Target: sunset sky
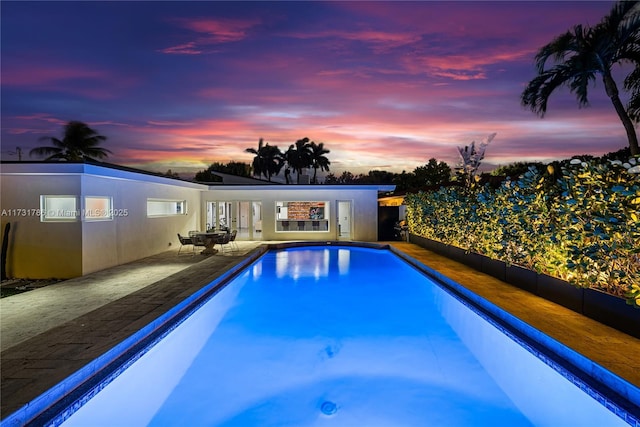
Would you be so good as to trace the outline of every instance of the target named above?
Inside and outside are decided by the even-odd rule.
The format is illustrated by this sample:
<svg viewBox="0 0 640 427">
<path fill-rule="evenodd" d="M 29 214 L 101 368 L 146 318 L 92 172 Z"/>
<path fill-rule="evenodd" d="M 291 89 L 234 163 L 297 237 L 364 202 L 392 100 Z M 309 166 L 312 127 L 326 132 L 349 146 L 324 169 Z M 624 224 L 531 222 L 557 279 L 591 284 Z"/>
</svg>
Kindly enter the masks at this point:
<svg viewBox="0 0 640 427">
<path fill-rule="evenodd" d="M 62 135 L 62 126 L 69 120 L 81 120 L 109 138 L 103 145 L 114 153 L 107 161 L 154 171 L 196 172 L 214 162 L 251 161 L 253 156 L 243 150 L 257 146 L 259 137 L 283 150 L 302 137 L 326 144 L 332 172 L 364 173 L 373 169 L 409 172 L 434 157 L 453 166 L 458 162 L 456 148 L 498 133 L 486 152 L 485 165 L 507 164 L 515 161 L 563 159 L 577 154 L 601 155 L 627 146 L 624 130 L 598 79 L 591 91 L 589 108 L 578 109 L 575 97 L 565 88 L 552 96 L 547 115 L 542 119 L 520 106 L 519 97 L 526 83 L 535 75 L 533 60 L 536 50 L 576 24 L 596 24 L 610 9 L 614 2 L 561 1 L 457 1 L 211 2 L 117 1 L 113 2 L 1 1 L 1 159 L 18 161 L 18 147 L 24 160 L 38 160 L 28 155 L 30 149 L 46 144 L 38 138 Z"/>
</svg>

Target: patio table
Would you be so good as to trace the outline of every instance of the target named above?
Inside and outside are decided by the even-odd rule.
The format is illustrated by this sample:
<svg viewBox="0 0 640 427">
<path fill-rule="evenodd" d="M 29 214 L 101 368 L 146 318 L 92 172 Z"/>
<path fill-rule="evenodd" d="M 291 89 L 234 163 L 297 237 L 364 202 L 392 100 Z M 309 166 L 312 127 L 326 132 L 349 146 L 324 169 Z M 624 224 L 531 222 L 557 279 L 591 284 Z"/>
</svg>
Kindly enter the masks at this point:
<svg viewBox="0 0 640 427">
<path fill-rule="evenodd" d="M 197 233 L 196 236 L 204 243 L 205 249 L 200 253 L 206 255 L 211 255 L 215 254 L 219 251 L 213 247 L 217 244 L 217 240 L 221 233 Z"/>
</svg>

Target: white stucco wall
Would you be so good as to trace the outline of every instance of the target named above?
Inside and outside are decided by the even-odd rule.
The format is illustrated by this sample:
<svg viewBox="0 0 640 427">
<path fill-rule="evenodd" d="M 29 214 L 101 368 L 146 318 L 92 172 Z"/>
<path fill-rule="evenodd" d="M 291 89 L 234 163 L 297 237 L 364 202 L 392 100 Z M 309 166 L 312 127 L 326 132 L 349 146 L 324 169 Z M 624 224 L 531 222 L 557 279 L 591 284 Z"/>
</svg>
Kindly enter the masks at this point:
<svg viewBox="0 0 640 427">
<path fill-rule="evenodd" d="M 83 221 L 83 275 L 111 266 L 122 264 L 165 251 L 178 245 L 177 233 L 187 234 L 189 230 L 196 229 L 200 219 L 200 196 L 201 188 L 190 188 L 174 184 L 168 179 L 167 183 L 151 182 L 94 175 L 83 175 L 82 180 L 83 196 L 107 196 L 113 198 L 114 219 L 110 221 Z M 188 203 L 186 215 L 159 217 L 147 217 L 147 198 L 175 200 L 184 200 Z"/>
<path fill-rule="evenodd" d="M 7 261 L 7 277 L 40 278 L 68 278 L 75 277 L 163 252 L 178 244 L 177 233 L 185 234 L 200 222 L 200 193 L 206 186 L 182 182 L 166 178 L 85 164 L 24 163 L 24 164 L 2 164 L 0 208 L 10 214 L 15 209 L 31 209 L 36 210 L 40 208 L 40 195 L 76 195 L 79 201 L 78 208 L 83 208 L 84 196 L 104 196 L 113 198 L 113 208 L 117 210 L 127 209 L 127 215 L 119 215 L 108 221 L 87 221 L 82 218 L 73 222 L 41 222 L 39 216 L 15 215 L 2 215 L 2 230 L 7 222 L 11 222 L 10 240 Z M 147 198 L 187 200 L 187 213 L 183 215 L 148 218 L 146 210 Z"/>
<path fill-rule="evenodd" d="M 7 277 L 38 278 L 70 278 L 129 262 L 165 251 L 178 245 L 177 233 L 186 235 L 189 230 L 204 230 L 206 226 L 206 206 L 208 201 L 261 201 L 262 221 L 262 240 L 339 240 L 337 213 L 338 201 L 349 201 L 351 205 L 352 227 L 349 240 L 377 241 L 378 191 L 390 191 L 394 186 L 261 185 L 210 186 L 172 179 L 121 168 L 79 163 L 24 163 L 2 163 L 1 176 L 0 210 L 3 210 L 2 230 L 7 222 L 12 223 L 7 261 Z M 117 214 L 111 220 L 91 221 L 81 216 L 78 220 L 69 222 L 42 222 L 36 213 L 40 208 L 40 195 L 73 195 L 78 197 L 78 209 L 85 209 L 85 196 L 112 197 L 112 207 Z M 329 231 L 276 231 L 276 205 L 278 201 L 329 202 L 325 216 L 329 219 Z M 147 201 L 148 199 L 185 200 L 188 208 L 186 214 L 157 217 L 147 217 Z"/>
<path fill-rule="evenodd" d="M 38 175 L 34 174 L 24 175 L 9 175 L 5 174 L 7 168 L 3 165 L 2 169 L 0 208 L 3 212 L 2 219 L 2 228 L 3 234 L 6 222 L 10 222 L 10 235 L 7 260 L 7 277 L 42 278 L 68 278 L 82 275 L 82 222 L 41 222 L 37 212 L 40 208 L 40 195 L 80 195 L 80 180 L 78 175 Z"/>
<path fill-rule="evenodd" d="M 345 186 L 293 185 L 273 185 L 256 188 L 249 186 L 231 186 L 218 188 L 210 187 L 209 191 L 203 192 L 203 212 L 208 201 L 262 201 L 262 240 L 338 240 L 337 215 L 338 201 L 351 201 L 352 209 L 352 221 L 351 240 L 368 241 L 377 241 L 377 206 L 378 186 Z M 280 232 L 276 231 L 276 201 L 328 201 L 330 225 L 328 232 L 300 232 L 296 231 Z M 201 223 L 200 228 L 204 228 L 205 224 Z"/>
</svg>

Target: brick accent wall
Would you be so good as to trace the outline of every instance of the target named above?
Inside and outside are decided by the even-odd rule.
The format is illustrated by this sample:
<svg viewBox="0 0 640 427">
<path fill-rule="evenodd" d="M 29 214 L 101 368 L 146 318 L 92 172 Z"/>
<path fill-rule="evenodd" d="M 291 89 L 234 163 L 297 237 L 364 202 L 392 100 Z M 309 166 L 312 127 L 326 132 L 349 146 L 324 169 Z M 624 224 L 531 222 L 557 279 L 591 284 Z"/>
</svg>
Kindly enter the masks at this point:
<svg viewBox="0 0 640 427">
<path fill-rule="evenodd" d="M 311 219 L 309 215 L 311 208 L 318 207 L 325 209 L 326 202 L 288 202 L 288 219 L 293 220 L 308 220 Z"/>
</svg>

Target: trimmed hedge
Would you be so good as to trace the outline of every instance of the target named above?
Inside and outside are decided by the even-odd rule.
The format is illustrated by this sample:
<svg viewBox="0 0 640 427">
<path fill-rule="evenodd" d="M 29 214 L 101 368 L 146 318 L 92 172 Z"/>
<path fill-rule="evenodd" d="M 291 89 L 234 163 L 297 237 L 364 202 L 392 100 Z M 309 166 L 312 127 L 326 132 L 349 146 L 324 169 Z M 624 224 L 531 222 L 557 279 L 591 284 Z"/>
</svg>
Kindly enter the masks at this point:
<svg viewBox="0 0 640 427">
<path fill-rule="evenodd" d="M 575 159 L 561 167 L 548 166 L 544 173 L 533 167 L 516 181 L 506 180 L 497 190 L 486 186 L 478 188 L 444 187 L 435 192 L 411 194 L 406 195 L 408 228 L 411 233 L 562 279 L 580 287 L 595 288 L 616 296 L 626 297 L 629 304 L 640 306 L 640 167 L 633 158 L 626 163 L 617 161 L 601 163 L 594 161 L 586 162 Z"/>
</svg>

